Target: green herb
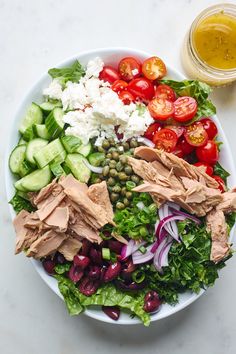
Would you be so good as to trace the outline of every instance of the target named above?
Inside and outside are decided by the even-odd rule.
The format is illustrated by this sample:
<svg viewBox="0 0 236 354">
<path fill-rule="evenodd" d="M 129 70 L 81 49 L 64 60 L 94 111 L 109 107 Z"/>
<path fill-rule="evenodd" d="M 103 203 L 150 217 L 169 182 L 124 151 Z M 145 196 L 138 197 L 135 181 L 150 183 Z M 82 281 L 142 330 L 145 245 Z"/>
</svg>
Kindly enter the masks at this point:
<svg viewBox="0 0 236 354">
<path fill-rule="evenodd" d="M 71 264 L 67 263 L 63 264 L 57 264 L 54 269 L 57 274 L 61 275 L 69 271 L 71 266 Z"/>
<path fill-rule="evenodd" d="M 204 116 L 211 116 L 216 113 L 216 109 L 212 102 L 208 98 L 208 97 L 212 90 L 211 90 L 210 86 L 202 82 L 195 80 L 185 80 L 181 81 L 167 80 L 161 80 L 161 83 L 167 84 L 175 91 L 178 96 L 190 96 L 196 99 L 198 103 L 198 108 L 196 116 L 191 120 L 191 123 Z"/>
<path fill-rule="evenodd" d="M 150 315 L 143 310 L 144 298 L 145 294 L 144 291 L 137 294 L 128 294 L 116 288 L 112 283 L 106 284 L 98 289 L 96 293 L 88 297 L 88 296 L 83 295 L 73 283 L 73 282 L 66 278 L 57 274 L 55 277 L 58 281 L 58 286 L 60 291 L 63 296 L 68 310 L 71 315 L 77 315 L 81 313 L 87 306 L 95 305 L 102 306 L 118 306 L 122 309 L 127 309 L 139 317 L 143 322 L 146 327 L 150 324 Z"/>
<path fill-rule="evenodd" d="M 143 282 L 145 279 L 145 274 L 144 272 L 140 270 L 136 270 L 136 271 L 132 273 L 132 280 L 137 283 L 138 283 L 138 284 Z"/>
<path fill-rule="evenodd" d="M 48 74 L 53 78 L 58 78 L 61 83 L 64 84 L 68 81 L 77 82 L 79 82 L 80 78 L 85 75 L 85 71 L 81 64 L 80 64 L 78 60 L 76 60 L 70 67 L 58 68 L 53 68 L 48 71 Z"/>
<path fill-rule="evenodd" d="M 227 177 L 231 175 L 218 163 L 220 162 L 217 162 L 214 166 L 214 174 L 220 176 L 224 181 L 226 184 Z"/>
<path fill-rule="evenodd" d="M 18 193 L 14 194 L 16 195 L 8 202 L 13 206 L 13 208 L 17 214 L 22 210 L 26 210 L 30 212 L 35 210 L 31 203 L 27 200 L 18 195 Z"/>
</svg>

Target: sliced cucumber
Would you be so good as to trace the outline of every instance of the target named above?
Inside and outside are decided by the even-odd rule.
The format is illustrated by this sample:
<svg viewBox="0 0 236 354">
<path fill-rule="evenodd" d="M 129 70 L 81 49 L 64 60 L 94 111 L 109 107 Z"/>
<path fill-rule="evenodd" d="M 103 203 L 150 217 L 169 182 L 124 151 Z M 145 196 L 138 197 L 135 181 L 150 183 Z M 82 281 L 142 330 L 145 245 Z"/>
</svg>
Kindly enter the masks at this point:
<svg viewBox="0 0 236 354">
<path fill-rule="evenodd" d="M 59 177 L 63 175 L 66 175 L 64 170 L 61 165 L 55 162 L 56 163 L 52 163 L 49 165 L 52 172 L 55 177 Z"/>
<path fill-rule="evenodd" d="M 76 151 L 78 153 L 86 157 L 92 152 L 92 146 L 90 142 L 89 143 L 85 145 L 81 145 Z"/>
<path fill-rule="evenodd" d="M 50 135 L 45 125 L 43 124 L 36 124 L 33 126 L 33 130 L 37 137 L 38 136 L 40 138 L 48 140 L 50 140 Z"/>
<path fill-rule="evenodd" d="M 21 177 L 23 177 L 32 172 L 33 170 L 32 166 L 28 161 L 24 160 L 21 165 L 19 171 L 20 178 Z"/>
<path fill-rule="evenodd" d="M 9 159 L 9 165 L 11 172 L 15 174 L 19 174 L 21 165 L 25 159 L 26 145 L 18 145 L 12 152 Z"/>
<path fill-rule="evenodd" d="M 78 137 L 74 136 L 67 135 L 69 136 L 63 136 L 61 139 L 61 141 L 64 147 L 68 153 L 72 153 L 76 152 L 81 145 L 81 141 Z"/>
<path fill-rule="evenodd" d="M 41 124 L 43 120 L 43 114 L 41 109 L 37 104 L 33 103 L 32 103 L 29 108 L 28 108 L 24 117 L 21 122 L 19 129 L 19 130 L 23 135 L 28 128 L 33 126 L 33 124 Z"/>
<path fill-rule="evenodd" d="M 60 159 L 60 163 L 64 161 L 66 156 L 66 153 L 59 139 L 55 139 L 57 140 L 54 140 L 44 147 L 34 155 L 34 158 L 37 164 L 40 168 L 42 168 L 47 165 L 53 161 L 55 162 L 56 159 L 57 163 Z"/>
<path fill-rule="evenodd" d="M 38 191 L 40 190 L 48 184 L 50 183 L 52 175 L 49 166 L 45 166 L 43 169 L 39 169 L 35 171 L 24 177 L 15 183 L 15 187 L 16 189 L 24 192 L 25 191 Z"/>
<path fill-rule="evenodd" d="M 39 105 L 42 110 L 46 112 L 50 112 L 51 111 L 55 108 L 58 107 L 62 107 L 62 103 L 59 101 L 55 102 L 44 102 Z"/>
<path fill-rule="evenodd" d="M 48 131 L 51 137 L 51 139 L 54 139 L 58 137 L 63 130 L 64 125 L 63 118 L 64 113 L 62 109 L 57 107 L 53 109 L 46 119 L 45 124 Z"/>
<path fill-rule="evenodd" d="M 91 175 L 91 171 L 87 168 L 84 162 L 86 159 L 85 157 L 77 153 L 72 153 L 74 154 L 68 154 L 65 161 L 66 166 L 70 169 L 75 178 L 79 180 L 80 182 L 87 183 Z"/>
<path fill-rule="evenodd" d="M 26 150 L 26 159 L 33 165 L 37 164 L 34 158 L 34 157 L 37 152 L 41 151 L 43 147 L 45 147 L 48 143 L 48 141 L 44 139 L 38 138 L 31 140 L 28 144 Z"/>
<path fill-rule="evenodd" d="M 29 200 L 28 193 L 26 192 L 19 191 L 18 190 L 17 195 L 26 200 Z"/>
<path fill-rule="evenodd" d="M 62 163 L 62 167 L 66 174 L 67 175 L 72 173 L 70 169 L 66 164 L 67 163 Z"/>
<path fill-rule="evenodd" d="M 30 141 L 35 138 L 35 134 L 33 128 L 33 126 L 32 126 L 28 128 L 27 128 L 23 135 L 23 139 L 28 142 L 29 141 Z"/>
<path fill-rule="evenodd" d="M 18 143 L 18 145 L 26 145 L 27 143 L 27 141 L 26 141 L 21 137 Z"/>
<path fill-rule="evenodd" d="M 105 154 L 100 152 L 96 152 L 94 153 L 93 153 L 88 156 L 88 161 L 89 159 L 90 164 L 97 167 L 101 165 L 101 164 L 104 160 L 105 158 Z"/>
</svg>

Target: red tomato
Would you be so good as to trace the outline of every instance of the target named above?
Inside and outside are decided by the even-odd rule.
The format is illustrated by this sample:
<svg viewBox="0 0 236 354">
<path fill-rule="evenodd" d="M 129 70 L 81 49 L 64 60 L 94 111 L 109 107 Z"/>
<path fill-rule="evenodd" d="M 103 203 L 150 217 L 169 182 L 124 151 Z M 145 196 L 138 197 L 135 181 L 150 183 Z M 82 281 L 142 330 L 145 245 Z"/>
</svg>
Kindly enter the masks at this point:
<svg viewBox="0 0 236 354">
<path fill-rule="evenodd" d="M 220 176 L 216 175 L 212 175 L 211 177 L 217 181 L 219 186 L 218 185 L 218 189 L 222 192 L 220 193 L 224 193 L 226 190 L 225 182 L 224 181 Z"/>
<path fill-rule="evenodd" d="M 205 173 L 209 175 L 210 176 L 214 175 L 213 174 L 213 167 L 208 164 L 204 162 L 196 162 L 198 163 L 194 163 L 194 166 L 200 167 L 204 167 L 205 169 Z"/>
<path fill-rule="evenodd" d="M 163 121 L 167 120 L 169 118 L 173 115 L 174 111 L 174 107 L 173 102 L 160 98 L 154 98 L 149 102 L 148 107 L 150 113 L 153 118 L 156 119 Z"/>
<path fill-rule="evenodd" d="M 125 105 L 129 105 L 130 103 L 135 101 L 134 96 L 129 92 L 124 90 L 122 91 L 118 94 L 119 97 Z"/>
<path fill-rule="evenodd" d="M 176 133 L 173 131 L 172 130 L 163 128 L 164 129 L 162 129 L 154 134 L 153 138 L 153 142 L 156 146 L 157 149 L 163 149 L 168 152 L 172 152 L 175 149 L 177 142 L 178 139 Z"/>
<path fill-rule="evenodd" d="M 121 91 L 126 89 L 128 85 L 128 83 L 122 80 L 117 80 L 112 84 L 111 88 L 114 92 L 119 93 Z"/>
<path fill-rule="evenodd" d="M 141 63 L 136 59 L 132 57 L 125 57 L 119 62 L 118 67 L 118 71 L 120 75 L 123 80 L 130 81 L 140 76 L 141 74 Z"/>
<path fill-rule="evenodd" d="M 163 61 L 159 58 L 155 56 L 153 57 L 151 57 L 145 60 L 142 65 L 142 72 L 144 76 L 150 80 L 154 80 L 163 78 L 166 75 L 167 71 L 166 67 Z"/>
<path fill-rule="evenodd" d="M 152 82 L 145 78 L 136 78 L 129 82 L 127 90 L 132 93 L 136 100 L 138 98 L 145 101 L 148 101 L 152 99 L 154 95 L 154 86 L 152 83 Z"/>
<path fill-rule="evenodd" d="M 111 84 L 115 82 L 115 81 L 120 79 L 119 75 L 117 71 L 117 70 L 110 66 L 104 66 L 103 70 L 100 72 L 99 77 L 100 80 L 108 81 Z"/>
<path fill-rule="evenodd" d="M 215 164 L 218 160 L 219 158 L 219 154 L 217 146 L 215 142 L 211 140 L 208 140 L 207 144 L 203 146 L 199 147 L 196 148 L 196 153 L 197 157 L 201 162 L 205 162 L 210 164 L 211 165 Z"/>
<path fill-rule="evenodd" d="M 174 119 L 179 122 L 185 122 L 191 120 L 195 115 L 197 111 L 197 102 L 194 98 L 186 96 L 182 96 L 184 97 L 179 97 L 174 103 L 175 110 L 174 115 Z"/>
<path fill-rule="evenodd" d="M 177 144 L 175 148 L 172 152 L 172 153 L 180 158 L 183 158 L 184 156 L 183 149 L 182 151 L 181 147 Z"/>
<path fill-rule="evenodd" d="M 157 122 L 152 124 L 151 124 L 146 131 L 144 135 L 147 139 L 152 140 L 154 135 L 157 131 L 161 130 L 161 125 Z"/>
<path fill-rule="evenodd" d="M 216 125 L 211 119 L 207 118 L 204 118 L 199 121 L 203 124 L 203 126 L 206 131 L 208 135 L 208 137 L 211 141 L 212 140 L 217 136 L 218 132 L 218 130 Z"/>
<path fill-rule="evenodd" d="M 173 89 L 169 86 L 164 84 L 161 84 L 156 88 L 155 93 L 155 97 L 166 99 L 173 102 L 174 101 L 176 100 L 176 95 Z"/>
<path fill-rule="evenodd" d="M 202 146 L 206 144 L 208 140 L 208 136 L 207 133 L 200 122 L 196 122 L 192 124 L 188 126 L 187 126 L 184 134 L 186 141 L 191 145 L 197 147 Z"/>
<path fill-rule="evenodd" d="M 185 131 L 185 127 L 181 126 L 173 125 L 166 125 L 165 128 L 173 130 L 176 134 L 179 139 L 183 134 Z"/>
<path fill-rule="evenodd" d="M 188 155 L 192 153 L 194 149 L 194 147 L 189 144 L 188 143 L 184 137 L 181 137 L 178 142 L 177 147 L 181 149 L 183 152 L 184 156 Z"/>
</svg>

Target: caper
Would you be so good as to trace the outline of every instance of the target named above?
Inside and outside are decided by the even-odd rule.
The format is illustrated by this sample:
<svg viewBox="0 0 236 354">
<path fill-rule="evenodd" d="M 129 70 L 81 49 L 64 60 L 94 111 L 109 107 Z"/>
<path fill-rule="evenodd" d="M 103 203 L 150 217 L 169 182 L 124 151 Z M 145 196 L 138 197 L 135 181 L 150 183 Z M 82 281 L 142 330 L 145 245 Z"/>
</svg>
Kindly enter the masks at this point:
<svg viewBox="0 0 236 354">
<path fill-rule="evenodd" d="M 124 147 L 122 146 L 118 146 L 117 150 L 119 154 L 123 154 L 124 150 Z"/>
<path fill-rule="evenodd" d="M 136 148 L 138 146 L 138 142 L 135 140 L 133 138 L 130 142 L 130 147 L 132 148 Z"/>
<path fill-rule="evenodd" d="M 95 178 L 94 181 L 94 183 L 99 183 L 103 181 L 99 178 Z"/>
<path fill-rule="evenodd" d="M 119 159 L 122 164 L 126 164 L 127 162 L 127 156 L 123 155 L 122 154 L 119 158 Z"/>
<path fill-rule="evenodd" d="M 112 158 L 112 154 L 111 153 L 107 153 L 106 156 L 107 159 L 111 159 Z"/>
<path fill-rule="evenodd" d="M 115 193 L 111 193 L 110 198 L 112 202 L 116 202 L 119 198 L 119 194 Z"/>
<path fill-rule="evenodd" d="M 124 196 L 126 196 L 127 190 L 125 187 L 122 187 L 121 191 L 121 195 Z"/>
<path fill-rule="evenodd" d="M 111 153 L 116 151 L 116 148 L 114 147 L 110 147 L 108 151 L 109 152 Z"/>
<path fill-rule="evenodd" d="M 133 175 L 132 174 L 131 179 L 134 183 L 138 184 L 140 181 L 139 177 L 135 175 Z"/>
<path fill-rule="evenodd" d="M 110 160 L 109 159 L 105 159 L 102 163 L 102 167 L 108 166 L 110 162 Z"/>
<path fill-rule="evenodd" d="M 109 166 L 106 166 L 104 167 L 102 172 L 103 176 L 108 176 L 110 170 Z"/>
<path fill-rule="evenodd" d="M 114 146 L 115 144 L 114 138 L 109 138 L 108 140 L 110 144 L 110 146 Z"/>
<path fill-rule="evenodd" d="M 124 171 L 127 175 L 131 175 L 133 172 L 132 167 L 128 165 L 126 167 L 125 165 Z"/>
<path fill-rule="evenodd" d="M 102 144 L 102 146 L 104 149 L 108 149 L 110 146 L 110 144 L 108 140 L 106 139 L 105 139 Z"/>
<path fill-rule="evenodd" d="M 110 160 L 109 167 L 113 169 L 116 167 L 116 161 L 114 160 Z"/>
<path fill-rule="evenodd" d="M 130 147 L 128 142 L 124 142 L 122 145 L 125 151 L 129 150 Z"/>
<path fill-rule="evenodd" d="M 128 151 L 133 155 L 134 154 L 134 150 L 136 149 L 132 148 Z"/>
<path fill-rule="evenodd" d="M 116 208 L 121 210 L 125 208 L 125 205 L 121 202 L 117 202 L 116 204 Z"/>
<path fill-rule="evenodd" d="M 127 175 L 123 172 L 119 172 L 118 175 L 119 180 L 124 181 L 128 180 L 127 179 Z"/>
<path fill-rule="evenodd" d="M 116 193 L 120 193 L 121 191 L 121 187 L 119 185 L 115 185 L 112 189 L 112 192 Z"/>
<path fill-rule="evenodd" d="M 120 185 L 123 186 L 125 186 L 126 185 L 126 181 L 120 181 Z"/>
<path fill-rule="evenodd" d="M 116 169 L 119 173 L 120 172 L 122 171 L 124 167 L 120 161 L 116 163 Z"/>
<path fill-rule="evenodd" d="M 130 204 L 129 200 L 126 198 L 124 198 L 123 201 L 124 205 L 127 206 Z"/>
<path fill-rule="evenodd" d="M 119 161 L 119 153 L 117 151 L 113 151 L 112 154 L 112 158 L 117 161 Z"/>
<path fill-rule="evenodd" d="M 110 171 L 109 175 L 112 177 L 116 177 L 118 173 L 116 170 L 117 169 L 110 169 Z"/>
<path fill-rule="evenodd" d="M 114 178 L 110 177 L 109 177 L 107 181 L 108 185 L 110 186 L 114 186 L 116 182 Z"/>
<path fill-rule="evenodd" d="M 127 191 L 125 195 L 126 197 L 126 198 L 130 200 L 131 198 L 132 200 L 132 194 L 133 196 L 132 192 L 128 191 L 128 193 Z"/>
<path fill-rule="evenodd" d="M 99 152 L 105 153 L 107 151 L 101 146 L 99 146 L 98 149 Z"/>
</svg>

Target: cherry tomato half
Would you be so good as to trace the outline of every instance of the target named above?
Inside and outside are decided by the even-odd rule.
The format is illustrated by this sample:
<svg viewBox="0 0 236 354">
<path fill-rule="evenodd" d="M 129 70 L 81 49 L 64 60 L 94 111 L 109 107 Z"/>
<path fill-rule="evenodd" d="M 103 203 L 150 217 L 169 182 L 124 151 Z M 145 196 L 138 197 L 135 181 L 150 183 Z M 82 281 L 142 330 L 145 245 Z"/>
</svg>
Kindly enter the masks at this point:
<svg viewBox="0 0 236 354">
<path fill-rule="evenodd" d="M 197 102 L 194 98 L 186 96 L 182 96 L 184 97 L 179 97 L 174 103 L 175 110 L 174 115 L 174 119 L 179 122 L 185 122 L 191 120 L 195 115 L 197 111 Z"/>
<path fill-rule="evenodd" d="M 99 79 L 102 80 L 109 82 L 111 84 L 113 84 L 116 80 L 120 79 L 119 75 L 117 71 L 117 70 L 110 66 L 104 66 L 104 67 L 99 76 Z"/>
<path fill-rule="evenodd" d="M 173 125 L 166 125 L 165 128 L 173 130 L 176 134 L 179 139 L 183 134 L 185 131 L 185 127 L 181 126 Z"/>
<path fill-rule="evenodd" d="M 176 100 L 176 95 L 173 89 L 169 86 L 164 84 L 159 84 L 161 85 L 158 85 L 155 91 L 155 97 L 166 99 L 173 102 Z"/>
<path fill-rule="evenodd" d="M 112 90 L 117 93 L 121 92 L 121 91 L 126 89 L 128 85 L 128 83 L 123 80 L 118 80 L 114 81 L 114 82 L 111 87 Z"/>
<path fill-rule="evenodd" d="M 129 105 L 130 103 L 135 101 L 134 96 L 129 92 L 124 90 L 122 91 L 118 94 L 119 97 L 125 105 Z"/>
<path fill-rule="evenodd" d="M 218 160 L 219 158 L 219 154 L 217 146 L 215 142 L 211 140 L 208 140 L 207 144 L 203 146 L 199 147 L 196 148 L 196 153 L 197 157 L 201 162 L 205 162 L 210 164 L 211 165 L 215 164 Z"/>
<path fill-rule="evenodd" d="M 154 80 L 163 78 L 166 75 L 167 71 L 166 66 L 162 60 L 158 57 L 154 56 L 155 57 L 151 57 L 145 60 L 142 65 L 142 72 L 144 76 L 150 80 Z"/>
<path fill-rule="evenodd" d="M 118 71 L 122 79 L 126 81 L 130 81 L 140 76 L 141 74 L 141 63 L 136 59 L 132 57 L 125 57 L 119 62 L 118 67 Z"/>
<path fill-rule="evenodd" d="M 192 124 L 188 126 L 187 126 L 184 134 L 186 141 L 191 145 L 197 147 L 202 146 L 206 144 L 208 140 L 208 136 L 207 133 L 200 122 L 196 122 Z"/>
<path fill-rule="evenodd" d="M 198 163 L 194 163 L 194 166 L 200 167 L 204 167 L 205 169 L 205 173 L 209 175 L 210 176 L 214 175 L 213 174 L 213 167 L 208 164 L 204 162 L 196 162 Z"/>
<path fill-rule="evenodd" d="M 177 147 L 181 149 L 183 151 L 183 155 L 186 156 L 192 153 L 194 149 L 194 147 L 189 144 L 188 143 L 185 138 L 184 136 L 180 138 L 178 142 Z"/>
<path fill-rule="evenodd" d="M 206 131 L 208 135 L 208 137 L 211 141 L 212 140 L 217 136 L 218 132 L 218 130 L 216 125 L 211 119 L 207 118 L 204 118 L 199 121 L 203 124 L 203 126 Z"/>
<path fill-rule="evenodd" d="M 153 118 L 156 119 L 163 121 L 164 121 L 173 116 L 174 111 L 174 107 L 173 102 L 160 98 L 154 98 L 149 102 L 148 107 L 150 113 Z"/>
<path fill-rule="evenodd" d="M 218 185 L 218 189 L 222 192 L 220 193 L 224 193 L 226 190 L 225 182 L 224 181 L 220 176 L 216 175 L 212 175 L 211 177 L 217 181 L 219 186 Z"/>
<path fill-rule="evenodd" d="M 136 99 L 138 98 L 145 101 L 148 101 L 152 99 L 154 95 L 154 86 L 152 83 L 152 82 L 145 78 L 136 78 L 129 82 L 127 89 L 134 97 Z"/>
<path fill-rule="evenodd" d="M 152 141 L 153 139 L 154 134 L 160 130 L 161 130 L 161 126 L 158 122 L 154 122 L 156 123 L 151 124 L 146 131 L 144 135 L 145 137 L 146 138 Z"/>
<path fill-rule="evenodd" d="M 176 133 L 173 131 L 172 130 L 163 128 L 164 129 L 162 129 L 154 134 L 153 138 L 153 142 L 156 146 L 157 149 L 163 149 L 167 152 L 171 152 L 175 149 L 177 142 L 178 139 Z"/>
</svg>

